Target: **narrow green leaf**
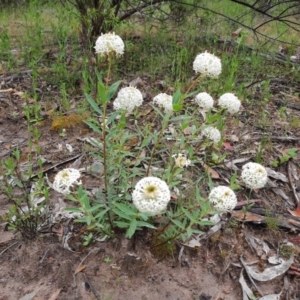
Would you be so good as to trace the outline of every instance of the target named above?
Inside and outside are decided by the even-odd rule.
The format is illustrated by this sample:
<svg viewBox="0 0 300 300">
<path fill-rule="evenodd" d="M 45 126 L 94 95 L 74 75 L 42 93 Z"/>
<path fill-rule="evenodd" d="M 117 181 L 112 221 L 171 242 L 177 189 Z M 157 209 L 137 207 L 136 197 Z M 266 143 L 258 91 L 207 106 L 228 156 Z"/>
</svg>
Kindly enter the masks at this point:
<svg viewBox="0 0 300 300">
<path fill-rule="evenodd" d="M 198 225 L 203 226 L 208 226 L 215 225 L 215 223 L 211 221 L 207 221 L 203 220 L 205 221 L 200 221 L 199 220 Z"/>
<path fill-rule="evenodd" d="M 188 210 L 187 210 L 183 207 L 182 206 L 182 210 L 189 220 L 195 221 L 193 218 L 193 217 Z"/>
<path fill-rule="evenodd" d="M 128 228 L 130 225 L 130 223 L 128 223 L 121 221 L 115 221 L 114 223 L 120 228 Z"/>
<path fill-rule="evenodd" d="M 192 236 L 193 233 L 193 229 L 190 227 L 189 226 L 186 230 L 186 231 L 188 238 Z"/>
<path fill-rule="evenodd" d="M 97 210 L 101 207 L 103 207 L 103 205 L 102 204 L 98 204 L 98 205 L 91 206 L 88 211 L 90 212 L 88 213 L 91 213 Z"/>
<path fill-rule="evenodd" d="M 102 83 L 103 84 L 102 76 L 98 69 L 96 68 L 95 67 L 95 71 L 97 78 L 98 82 Z"/>
<path fill-rule="evenodd" d="M 130 216 L 134 215 L 138 212 L 137 211 L 136 209 L 133 210 L 132 208 L 134 207 L 124 204 L 120 203 L 116 203 L 115 201 L 114 206 L 116 207 L 121 211 L 127 215 Z"/>
<path fill-rule="evenodd" d="M 13 181 L 19 188 L 23 188 L 24 187 L 23 183 L 17 178 L 15 177 L 14 176 Z"/>
<path fill-rule="evenodd" d="M 108 102 L 109 102 L 116 92 L 118 88 L 122 81 L 121 79 L 120 81 L 118 81 L 112 84 L 109 88 L 107 92 L 107 97 L 106 95 L 107 101 Z"/>
<path fill-rule="evenodd" d="M 109 208 L 107 208 L 103 210 L 98 213 L 95 217 L 96 220 L 97 218 L 97 221 L 100 221 L 105 214 L 109 211 Z"/>
<path fill-rule="evenodd" d="M 179 221 L 175 219 L 170 220 L 177 226 L 182 229 L 186 229 L 185 228 L 184 224 L 183 224 Z"/>
<path fill-rule="evenodd" d="M 107 103 L 106 94 L 106 89 L 103 83 L 102 83 L 98 81 L 97 85 L 98 89 L 98 97 L 101 99 L 99 99 L 101 104 L 103 104 Z"/>
<path fill-rule="evenodd" d="M 95 112 L 96 112 L 101 115 L 102 113 L 101 109 L 99 108 L 97 104 L 94 100 L 89 94 L 85 93 L 85 96 L 87 100 Z"/>
<path fill-rule="evenodd" d="M 185 94 L 184 97 L 184 99 L 188 98 L 195 95 L 196 94 L 198 94 L 198 91 L 194 91 L 192 92 L 188 93 L 190 94 Z"/>
<path fill-rule="evenodd" d="M 90 217 L 88 216 L 85 217 L 76 219 L 75 218 L 74 222 L 85 223 L 88 225 L 90 225 L 91 221 Z"/>
<path fill-rule="evenodd" d="M 140 227 L 146 227 L 150 228 L 155 229 L 156 227 L 149 223 L 142 221 L 137 221 L 137 226 Z"/>
<path fill-rule="evenodd" d="M 135 219 L 134 218 L 130 224 L 130 226 L 126 232 L 126 237 L 131 238 L 135 232 L 137 228 L 137 220 Z"/>
<path fill-rule="evenodd" d="M 173 107 L 174 109 L 174 105 L 179 104 L 181 100 L 181 93 L 180 89 L 178 89 L 173 96 L 172 101 Z"/>
<path fill-rule="evenodd" d="M 119 216 L 124 219 L 131 221 L 132 219 L 133 218 L 129 216 L 125 214 L 123 214 L 125 213 L 121 211 L 116 208 L 112 208 L 112 211 Z"/>
</svg>

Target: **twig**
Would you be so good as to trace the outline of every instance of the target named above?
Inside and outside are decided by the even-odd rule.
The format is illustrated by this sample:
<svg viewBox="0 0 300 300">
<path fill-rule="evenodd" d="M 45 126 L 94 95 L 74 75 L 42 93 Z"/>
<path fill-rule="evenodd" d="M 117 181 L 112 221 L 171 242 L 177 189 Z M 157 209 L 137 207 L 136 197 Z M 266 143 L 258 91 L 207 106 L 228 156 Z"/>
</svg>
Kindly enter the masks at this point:
<svg viewBox="0 0 300 300">
<path fill-rule="evenodd" d="M 0 78 L 1 81 L 7 81 L 16 79 L 22 77 L 22 74 L 28 74 L 32 73 L 32 70 L 25 70 L 27 71 L 22 71 L 18 74 L 14 74 L 10 76 L 2 78 Z"/>
<path fill-rule="evenodd" d="M 99 295 L 91 283 L 89 279 L 85 273 L 83 273 L 84 276 L 87 284 L 88 284 L 91 290 L 96 298 L 96 299 L 100 299 L 100 296 Z"/>
<path fill-rule="evenodd" d="M 16 244 L 18 243 L 18 241 L 16 242 L 5 249 L 0 253 L 0 256 L 5 252 Z"/>
<path fill-rule="evenodd" d="M 40 261 L 40 263 L 42 263 L 50 249 L 48 248 Z"/>
<path fill-rule="evenodd" d="M 76 269 L 77 271 L 89 255 L 93 252 L 100 249 L 96 248 L 94 249 L 93 249 L 82 259 L 80 263 Z M 76 271 L 75 270 L 74 275 L 76 275 Z"/>
<path fill-rule="evenodd" d="M 300 141 L 300 137 L 286 136 L 288 137 L 282 136 L 272 136 L 264 134 L 260 134 L 261 138 L 262 137 L 269 138 L 271 140 L 289 141 Z M 250 139 L 257 139 L 257 137 L 253 137 Z M 253 134 L 259 134 L 257 131 L 256 133 Z"/>
<path fill-rule="evenodd" d="M 293 192 L 294 197 L 296 201 L 296 206 L 297 208 L 300 204 L 299 198 L 296 191 L 295 185 L 293 183 L 292 179 L 291 170 L 292 166 L 291 165 L 291 161 L 289 161 L 288 164 L 288 177 L 290 184 L 291 187 Z"/>
</svg>

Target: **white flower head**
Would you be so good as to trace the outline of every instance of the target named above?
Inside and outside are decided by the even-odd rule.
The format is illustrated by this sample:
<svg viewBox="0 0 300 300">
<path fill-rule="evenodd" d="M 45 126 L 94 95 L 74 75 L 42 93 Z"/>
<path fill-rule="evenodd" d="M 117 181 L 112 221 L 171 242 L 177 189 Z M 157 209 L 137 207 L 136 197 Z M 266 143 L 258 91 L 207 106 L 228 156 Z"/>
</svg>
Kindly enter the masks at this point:
<svg viewBox="0 0 300 300">
<path fill-rule="evenodd" d="M 153 215 L 160 213 L 166 209 L 167 205 L 171 198 L 170 190 L 166 182 L 156 177 L 145 177 L 139 181 L 136 185 L 134 190 L 132 194 L 133 203 L 137 208 L 140 212 L 144 212 Z"/>
<path fill-rule="evenodd" d="M 123 109 L 127 110 L 127 112 L 131 113 L 134 109 L 136 107 L 141 106 L 143 102 L 143 98 L 142 94 L 137 88 L 133 87 L 126 87 L 121 89 L 118 93 L 117 98 L 116 98 L 113 103 L 114 110 Z"/>
<path fill-rule="evenodd" d="M 202 131 L 202 134 L 211 140 L 216 144 L 221 140 L 221 135 L 220 131 L 216 128 L 211 126 L 207 126 L 209 127 L 205 127 Z"/>
<path fill-rule="evenodd" d="M 229 211 L 234 209 L 237 203 L 237 199 L 235 193 L 229 187 L 225 186 L 219 186 L 214 188 L 213 188 L 209 195 L 209 200 L 217 210 L 225 211 Z"/>
<path fill-rule="evenodd" d="M 158 105 L 159 106 L 164 108 L 165 113 L 172 112 L 173 110 L 173 106 L 172 101 L 173 97 L 165 93 L 161 93 L 159 94 L 153 98 L 153 103 Z"/>
<path fill-rule="evenodd" d="M 205 52 L 197 55 L 193 63 L 193 69 L 196 73 L 200 73 L 206 76 L 215 78 L 218 77 L 222 70 L 221 60 L 217 57 L 207 52 Z"/>
<path fill-rule="evenodd" d="M 234 114 L 232 113 L 236 113 L 239 111 L 241 104 L 241 102 L 234 94 L 230 93 L 225 93 L 219 98 L 218 103 L 219 106 L 228 110 L 229 113 Z"/>
<path fill-rule="evenodd" d="M 123 40 L 117 35 L 114 32 L 112 33 L 101 34 L 96 41 L 95 47 L 95 52 L 100 55 L 103 56 L 109 55 L 110 53 L 114 53 L 118 56 L 123 55 L 125 46 Z"/>
<path fill-rule="evenodd" d="M 265 168 L 261 165 L 257 163 L 250 162 L 242 166 L 242 172 L 241 176 L 247 187 L 251 189 L 259 189 L 264 187 L 267 182 L 268 178 L 267 172 Z"/>
<path fill-rule="evenodd" d="M 175 165 L 180 168 L 186 167 L 190 165 L 191 164 L 191 160 L 187 159 L 187 156 L 185 154 L 179 153 L 177 154 L 172 155 L 172 156 L 175 160 Z"/>
<path fill-rule="evenodd" d="M 197 94 L 195 100 L 196 103 L 202 108 L 206 109 L 210 109 L 212 108 L 214 104 L 214 100 L 213 99 L 209 94 L 205 92 L 200 92 L 202 93 Z"/>
<path fill-rule="evenodd" d="M 70 188 L 75 185 L 79 185 L 82 183 L 79 179 L 81 175 L 79 171 L 77 169 L 71 168 L 67 168 L 58 172 L 55 177 L 54 181 L 52 185 L 52 188 L 58 192 L 59 192 L 63 194 L 67 194 L 71 192 Z"/>
</svg>

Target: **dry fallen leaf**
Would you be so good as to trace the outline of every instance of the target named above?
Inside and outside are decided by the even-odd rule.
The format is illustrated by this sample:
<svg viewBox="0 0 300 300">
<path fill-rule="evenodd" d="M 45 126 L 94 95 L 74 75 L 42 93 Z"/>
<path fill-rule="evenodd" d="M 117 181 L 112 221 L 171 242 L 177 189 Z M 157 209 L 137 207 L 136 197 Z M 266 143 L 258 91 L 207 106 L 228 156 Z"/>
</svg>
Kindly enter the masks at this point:
<svg viewBox="0 0 300 300">
<path fill-rule="evenodd" d="M 74 274 L 76 275 L 78 273 L 83 271 L 86 267 L 86 265 L 81 265 L 76 269 Z"/>
<path fill-rule="evenodd" d="M 234 150 L 234 147 L 228 142 L 223 142 L 224 149 L 225 148 L 228 150 Z"/>
<path fill-rule="evenodd" d="M 299 203 L 296 208 L 297 209 L 293 210 L 287 209 L 289 212 L 289 213 L 293 215 L 293 216 L 300 217 L 300 203 Z"/>
<path fill-rule="evenodd" d="M 241 259 L 242 262 L 247 271 L 247 274 L 251 276 L 254 279 L 258 281 L 269 281 L 283 274 L 289 269 L 292 264 L 294 260 L 294 254 L 292 253 L 291 257 L 287 260 L 280 258 L 280 264 L 278 265 L 267 268 L 262 272 L 258 272 L 256 266 L 249 266 Z"/>
<path fill-rule="evenodd" d="M 202 162 L 201 164 L 205 170 L 206 171 L 210 174 L 213 179 L 219 179 L 220 177 L 218 173 L 210 167 L 204 163 Z"/>
<path fill-rule="evenodd" d="M 235 31 L 231 33 L 233 34 L 230 34 L 234 37 L 236 37 L 240 36 L 241 32 L 242 32 L 243 28 L 239 28 Z"/>
<path fill-rule="evenodd" d="M 48 300 L 56 300 L 60 293 L 61 289 L 57 289 L 50 297 Z"/>
</svg>

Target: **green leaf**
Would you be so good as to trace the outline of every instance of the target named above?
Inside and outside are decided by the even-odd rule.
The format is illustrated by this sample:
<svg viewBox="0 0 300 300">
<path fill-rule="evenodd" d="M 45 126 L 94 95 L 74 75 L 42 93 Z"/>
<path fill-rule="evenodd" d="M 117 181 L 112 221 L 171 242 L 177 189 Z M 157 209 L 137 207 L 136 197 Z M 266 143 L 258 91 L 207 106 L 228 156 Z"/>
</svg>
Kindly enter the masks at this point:
<svg viewBox="0 0 300 300">
<path fill-rule="evenodd" d="M 185 225 L 183 224 L 179 221 L 175 219 L 170 220 L 178 227 L 182 229 L 185 229 Z"/>
<path fill-rule="evenodd" d="M 190 92 L 189 94 L 185 94 L 184 97 L 184 99 L 188 98 L 197 94 L 198 94 L 198 93 L 197 89 L 196 91 Z"/>
<path fill-rule="evenodd" d="M 183 207 L 182 206 L 182 210 L 186 216 L 187 216 L 189 220 L 194 221 L 195 221 L 193 218 L 193 217 L 188 210 L 187 210 Z"/>
<path fill-rule="evenodd" d="M 183 105 L 179 104 L 174 104 L 173 106 L 173 110 L 176 111 L 180 111 L 183 107 Z"/>
<path fill-rule="evenodd" d="M 126 237 L 131 238 L 135 232 L 137 228 L 137 220 L 135 219 L 134 218 L 130 224 L 130 226 L 126 232 Z"/>
<path fill-rule="evenodd" d="M 101 109 L 99 108 L 97 104 L 94 100 L 89 94 L 85 93 L 85 96 L 87 100 L 95 112 L 96 112 L 101 115 L 102 113 Z"/>
<path fill-rule="evenodd" d="M 89 202 L 89 198 L 88 198 L 87 194 L 84 193 L 79 199 L 80 204 L 87 210 L 88 210 L 88 212 L 91 207 Z"/>
<path fill-rule="evenodd" d="M 64 211 L 67 211 L 77 213 L 82 213 L 82 210 L 80 208 L 68 207 L 64 209 L 66 210 Z"/>
<path fill-rule="evenodd" d="M 92 224 L 91 223 L 91 218 L 88 216 L 85 217 L 76 219 L 75 218 L 74 222 L 82 223 L 86 223 L 88 225 Z"/>
<path fill-rule="evenodd" d="M 104 215 L 109 211 L 109 208 L 104 209 L 106 210 L 101 210 L 95 217 L 96 220 L 97 218 L 97 221 L 101 220 Z"/>
<path fill-rule="evenodd" d="M 101 99 L 99 99 L 101 104 L 103 104 L 107 103 L 106 94 L 106 89 L 103 83 L 99 82 L 97 83 L 98 91 L 98 97 Z"/>
<path fill-rule="evenodd" d="M 118 125 L 119 130 L 120 129 L 124 129 L 126 126 L 126 111 L 123 110 L 120 117 Z"/>
<path fill-rule="evenodd" d="M 127 220 L 131 221 L 132 220 L 132 216 L 127 216 L 129 215 L 123 214 L 125 213 L 121 211 L 116 208 L 112 208 L 112 211 L 120 217 Z"/>
<path fill-rule="evenodd" d="M 220 115 L 216 114 L 217 115 L 208 115 L 207 113 L 206 118 L 206 122 L 208 123 L 212 123 L 220 119 Z M 203 127 L 202 129 L 206 127 L 208 126 Z"/>
<path fill-rule="evenodd" d="M 128 228 L 130 225 L 130 223 L 128 223 L 121 221 L 115 221 L 114 223 L 120 228 Z"/>
<path fill-rule="evenodd" d="M 99 205 L 95 205 L 91 207 L 90 207 L 88 211 L 91 213 L 92 213 L 102 207 L 104 206 L 101 204 L 97 204 Z"/>
<path fill-rule="evenodd" d="M 101 131 L 97 123 L 96 125 L 93 121 L 94 120 L 85 120 L 84 123 L 88 125 L 94 132 L 101 134 Z"/>
<path fill-rule="evenodd" d="M 146 227 L 154 229 L 157 228 L 155 226 L 149 223 L 142 221 L 137 221 L 137 226 L 140 227 Z"/>
<path fill-rule="evenodd" d="M 173 107 L 174 109 L 174 105 L 179 104 L 181 100 L 181 93 L 180 89 L 178 89 L 173 96 L 172 101 Z"/>
<path fill-rule="evenodd" d="M 288 148 L 287 154 L 291 157 L 293 158 L 294 157 L 297 155 L 297 148 L 290 148 L 289 150 Z"/>
<path fill-rule="evenodd" d="M 208 226 L 215 225 L 215 223 L 211 221 L 207 221 L 205 220 L 203 221 L 199 221 L 197 224 L 201 226 Z"/>
<path fill-rule="evenodd" d="M 109 102 L 116 92 L 118 88 L 122 81 L 121 79 L 120 81 L 118 81 L 112 84 L 109 88 L 107 94 L 107 102 Z"/>
<path fill-rule="evenodd" d="M 13 181 L 19 188 L 23 188 L 24 187 L 23 183 L 17 178 L 15 177 L 14 176 Z"/>
<path fill-rule="evenodd" d="M 136 215 L 137 214 L 137 210 L 136 209 L 132 209 L 132 206 L 121 203 L 116 203 L 115 201 L 114 206 L 116 207 L 121 211 L 127 215 L 130 216 Z"/>
<path fill-rule="evenodd" d="M 193 229 L 191 227 L 187 227 L 186 231 L 188 238 L 192 236 L 193 232 Z"/>
<path fill-rule="evenodd" d="M 98 69 L 96 68 L 95 67 L 95 71 L 98 81 L 99 82 L 103 84 L 102 76 Z"/>
</svg>

